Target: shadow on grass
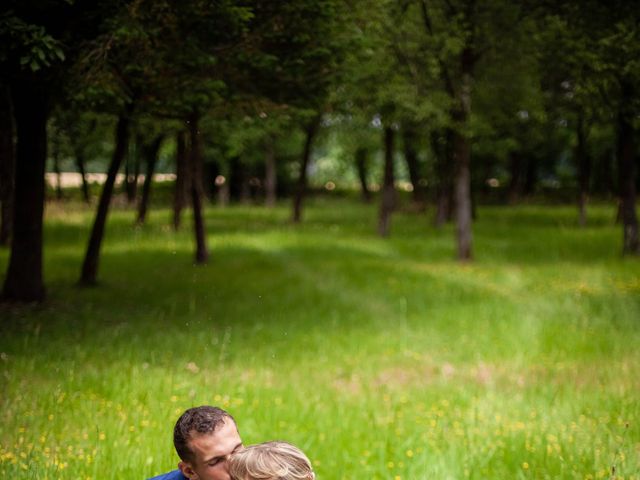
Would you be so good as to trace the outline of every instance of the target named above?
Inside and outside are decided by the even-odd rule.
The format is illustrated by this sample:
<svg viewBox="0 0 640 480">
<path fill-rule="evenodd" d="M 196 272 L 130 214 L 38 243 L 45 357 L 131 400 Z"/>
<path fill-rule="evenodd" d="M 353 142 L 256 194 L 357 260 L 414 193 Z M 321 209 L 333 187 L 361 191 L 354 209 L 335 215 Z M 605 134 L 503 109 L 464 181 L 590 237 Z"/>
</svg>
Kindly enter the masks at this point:
<svg viewBox="0 0 640 480">
<path fill-rule="evenodd" d="M 465 267 L 454 261 L 453 229 L 436 230 L 429 226 L 427 216 L 400 212 L 394 218 L 391 239 L 379 239 L 370 227 L 375 208 L 356 204 L 341 205 L 323 200 L 309 207 L 306 223 L 294 227 L 287 222 L 288 210 L 245 207 L 207 210 L 211 262 L 208 266 L 194 267 L 189 218 L 185 218 L 183 230 L 175 234 L 162 219 L 170 216 L 167 210 L 153 211 L 148 226 L 134 229 L 132 211 L 115 210 L 110 219 L 100 267 L 100 285 L 87 290 L 75 287 L 91 219 L 90 211 L 71 211 L 72 221 L 63 214 L 47 222 L 45 235 L 46 279 L 50 299 L 27 323 L 44 327 L 63 322 L 68 333 L 75 329 L 83 335 L 131 322 L 141 323 L 152 336 L 160 326 L 179 329 L 181 316 L 222 326 L 249 326 L 259 322 L 292 324 L 292 319 L 313 317 L 318 328 L 342 316 L 357 326 L 373 316 L 396 316 L 399 302 L 405 298 L 418 313 L 453 304 L 474 306 L 490 297 L 505 302 L 518 302 L 518 291 L 541 279 L 531 276 L 530 266 L 544 268 L 559 265 L 562 270 L 606 263 L 613 268 L 632 269 L 638 264 L 633 258 L 622 262 L 617 250 L 618 228 L 608 225 L 610 208 L 594 209 L 591 227 L 582 229 L 572 224 L 575 215 L 572 208 L 544 207 L 484 208 L 474 229 L 477 262 Z M 19 310 L 6 313 L 19 330 L 23 318 L 32 317 Z M 0 268 L 5 268 L 8 253 L 0 252 Z"/>
</svg>

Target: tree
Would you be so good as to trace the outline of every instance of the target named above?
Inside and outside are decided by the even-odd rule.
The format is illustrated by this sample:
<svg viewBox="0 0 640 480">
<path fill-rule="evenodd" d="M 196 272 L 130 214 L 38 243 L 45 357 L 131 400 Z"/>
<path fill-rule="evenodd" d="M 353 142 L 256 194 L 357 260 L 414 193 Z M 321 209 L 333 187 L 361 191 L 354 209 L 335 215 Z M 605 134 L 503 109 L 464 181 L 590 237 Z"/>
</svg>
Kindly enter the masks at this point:
<svg viewBox="0 0 640 480">
<path fill-rule="evenodd" d="M 147 75 L 150 64 L 155 58 L 152 54 L 152 33 L 144 29 L 136 15 L 139 6 L 135 5 L 120 11 L 118 15 L 110 20 L 110 28 L 107 34 L 97 37 L 91 45 L 89 53 L 85 57 L 85 63 L 82 78 L 87 86 L 88 94 L 94 97 L 90 100 L 101 108 L 111 113 L 116 113 L 118 118 L 115 130 L 114 147 L 107 173 L 107 177 L 102 189 L 83 262 L 79 282 L 80 286 L 94 286 L 97 280 L 100 252 L 117 173 L 128 152 L 134 113 L 143 110 L 145 101 L 144 95 L 153 75 Z M 90 63 L 93 58 L 101 59 L 94 64 Z"/>
<path fill-rule="evenodd" d="M 43 300 L 45 292 L 42 277 L 42 225 L 44 194 L 44 176 L 46 157 L 46 127 L 51 91 L 49 72 L 46 68 L 62 54 L 58 43 L 39 22 L 44 12 L 40 9 L 30 13 L 26 10 L 10 11 L 1 18 L 0 32 L 3 48 L 1 58 L 5 79 L 9 85 L 14 115 L 17 141 L 15 155 L 15 180 L 12 242 L 10 259 L 3 290 L 3 297 L 10 300 L 27 301 Z M 44 60 L 40 60 L 40 52 L 44 56 Z"/>
<path fill-rule="evenodd" d="M 636 208 L 636 196 L 635 135 L 637 128 L 637 113 L 640 108 L 640 30 L 637 25 L 640 20 L 640 12 L 635 4 L 623 1 L 605 2 L 601 0 L 589 0 L 577 5 L 572 2 L 562 1 L 552 7 L 551 12 L 574 26 L 581 41 L 585 43 L 591 59 L 589 67 L 592 91 L 600 93 L 603 105 L 609 110 L 615 132 L 616 153 L 618 165 L 620 208 L 623 231 L 623 254 L 640 255 L 640 241 Z"/>
<path fill-rule="evenodd" d="M 307 169 L 310 161 L 313 143 L 321 124 L 321 117 L 327 105 L 331 85 L 336 81 L 345 46 L 341 32 L 343 3 L 335 0 L 304 0 L 295 2 L 278 2 L 256 1 L 251 29 L 259 32 L 257 54 L 247 58 L 244 66 L 254 81 L 254 95 L 265 97 L 277 105 L 288 105 L 295 113 L 294 117 L 299 119 L 305 135 L 304 145 L 301 153 L 297 184 L 294 194 L 292 209 L 292 222 L 301 222 L 303 201 L 307 187 Z"/>
<path fill-rule="evenodd" d="M 8 245 L 11 237 L 12 224 L 13 202 L 14 168 L 15 170 L 13 119 L 9 89 L 7 85 L 0 84 L 0 245 Z"/>
<path fill-rule="evenodd" d="M 202 180 L 203 154 L 202 137 L 199 130 L 199 117 L 194 113 L 189 123 L 189 136 L 190 140 L 188 161 L 189 163 L 189 173 L 191 180 L 191 185 L 190 189 L 194 220 L 194 229 L 196 236 L 196 250 L 195 261 L 199 264 L 203 264 L 207 262 L 209 255 L 206 240 L 204 221 L 202 211 L 202 201 L 204 197 Z"/>
<path fill-rule="evenodd" d="M 151 142 L 143 143 L 142 148 L 142 152 L 146 168 L 145 176 L 142 195 L 139 202 L 138 211 L 136 222 L 139 226 L 145 223 L 151 191 L 152 184 L 158 158 L 160 148 L 165 137 L 163 133 L 159 134 L 155 135 Z"/>
<path fill-rule="evenodd" d="M 638 221 L 636 211 L 636 161 L 635 140 L 634 136 L 635 130 L 633 123 L 635 119 L 635 110 L 631 107 L 638 99 L 637 86 L 623 76 L 619 81 L 620 95 L 617 118 L 617 149 L 620 197 L 623 229 L 623 254 L 629 254 L 640 255 L 640 239 L 638 229 Z"/>
<path fill-rule="evenodd" d="M 70 103 L 63 109 L 56 110 L 56 117 L 67 137 L 73 155 L 76 168 L 81 178 L 81 189 L 84 202 L 90 204 L 90 188 L 87 179 L 86 165 L 91 144 L 97 140 L 94 137 L 96 133 L 98 121 L 93 115 L 87 115 L 79 109 L 77 105 Z"/>
<path fill-rule="evenodd" d="M 350 37 L 345 43 L 349 46 L 339 84 L 334 93 L 335 109 L 343 114 L 342 126 L 345 130 L 344 135 L 353 138 L 347 141 L 348 149 L 356 158 L 356 164 L 364 199 L 369 197 L 364 168 L 367 151 L 379 149 L 383 151 L 384 162 L 377 231 L 379 235 L 386 237 L 390 234 L 391 217 L 396 205 L 395 178 L 395 136 L 400 122 L 407 110 L 408 98 L 415 94 L 415 89 L 406 79 L 405 70 L 398 67 L 398 57 L 404 58 L 403 54 L 398 55 L 398 31 L 403 31 L 404 26 L 398 19 L 396 2 L 362 2 L 350 5 L 348 13 L 349 23 L 346 31 Z M 376 148 L 367 138 L 374 130 L 376 135 Z M 356 135 L 351 131 L 358 127 L 362 132 Z"/>
<path fill-rule="evenodd" d="M 23 78 L 21 82 L 11 86 L 17 137 L 16 153 L 15 188 L 13 220 L 13 229 L 11 254 L 3 291 L 3 296 L 8 299 L 22 301 L 39 301 L 44 298 L 45 292 L 42 277 L 42 224 L 44 201 L 44 177 L 46 157 L 46 128 L 49 94 L 36 75 Z"/>
<path fill-rule="evenodd" d="M 378 232 L 380 236 L 387 237 L 389 234 L 391 214 L 395 207 L 396 203 L 395 178 L 394 169 L 394 142 L 395 132 L 392 125 L 387 125 L 384 129 L 384 169 L 382 189 L 382 195 L 379 212 Z"/>
<path fill-rule="evenodd" d="M 139 135 L 133 135 L 133 141 L 129 143 L 126 155 L 124 161 L 124 168 L 125 172 L 124 177 L 123 188 L 128 204 L 133 204 L 136 200 L 138 189 L 138 183 L 140 174 L 142 151 L 142 137 Z M 132 130 L 136 130 L 134 126 Z"/>
<path fill-rule="evenodd" d="M 358 178 L 360 185 L 362 200 L 366 203 L 370 203 L 372 199 L 372 195 L 370 191 L 368 186 L 367 173 L 367 169 L 368 151 L 366 147 L 361 146 L 356 149 L 355 154 L 355 160 Z"/>
<path fill-rule="evenodd" d="M 431 132 L 431 151 L 435 159 L 435 163 L 434 167 L 436 180 L 436 210 L 434 220 L 434 224 L 436 228 L 440 228 L 447 222 L 451 220 L 453 208 L 453 172 L 451 159 L 452 155 L 451 151 L 453 142 L 453 132 L 451 128 L 446 128 L 437 130 Z"/>
<path fill-rule="evenodd" d="M 96 213 L 82 267 L 79 284 L 83 286 L 91 286 L 96 284 L 99 261 L 99 255 L 105 228 L 110 202 L 114 187 L 117 173 L 124 158 L 129 142 L 131 117 L 133 113 L 133 104 L 129 104 L 124 112 L 119 116 L 115 134 L 114 149 L 104 185 L 99 200 Z"/>
<path fill-rule="evenodd" d="M 16 157 L 13 229 L 10 259 L 3 290 L 4 298 L 17 301 L 41 301 L 45 294 L 42 274 L 42 232 L 44 197 L 44 175 L 47 152 L 47 121 L 52 101 L 65 81 L 69 64 L 78 56 L 85 41 L 100 33 L 102 29 L 102 20 L 110 16 L 116 6 L 107 2 L 79 3 L 60 2 L 10 1 L 7 9 L 0 19 L 0 61 L 2 65 L 3 79 L 10 85 L 16 132 Z"/>
<path fill-rule="evenodd" d="M 276 104 L 266 99 L 255 98 L 250 104 L 226 118 L 224 138 L 215 153 L 216 157 L 229 159 L 229 183 L 230 196 L 249 197 L 252 189 L 264 192 L 265 207 L 275 207 L 279 188 L 279 174 L 282 170 L 283 140 L 290 144 L 299 144 L 297 137 L 292 133 L 298 133 L 294 126 L 298 120 L 293 117 L 294 110 L 285 105 Z"/>
<path fill-rule="evenodd" d="M 145 24 L 150 31 L 157 30 L 156 38 L 160 47 L 155 53 L 158 67 L 152 83 L 152 111 L 157 115 L 181 120 L 188 133 L 188 153 L 184 158 L 188 181 L 194 221 L 195 253 L 195 262 L 199 264 L 206 263 L 209 255 L 206 243 L 206 231 L 204 217 L 204 190 L 203 186 L 204 150 L 201 128 L 204 120 L 217 109 L 223 109 L 233 104 L 239 88 L 247 83 L 238 65 L 245 50 L 251 50 L 254 44 L 248 39 L 249 21 L 253 18 L 251 5 L 242 5 L 229 1 L 211 3 L 198 0 L 191 0 L 187 2 L 169 2 L 166 9 L 152 2 L 148 4 L 150 15 Z M 238 89 L 229 88 L 233 80 L 238 82 Z"/>
<path fill-rule="evenodd" d="M 317 115 L 308 122 L 305 129 L 305 141 L 300 166 L 300 170 L 298 175 L 298 179 L 294 195 L 292 221 L 299 224 L 302 218 L 302 205 L 307 187 L 307 177 L 313 142 L 317 134 L 320 124 L 321 117 Z"/>
<path fill-rule="evenodd" d="M 434 17 L 453 23 L 454 27 L 452 38 L 457 44 L 450 53 L 441 47 L 437 55 L 440 66 L 440 72 L 447 92 L 451 100 L 452 145 L 451 149 L 453 168 L 453 182 L 458 258 L 463 261 L 472 259 L 471 199 L 470 180 L 470 158 L 471 152 L 468 125 L 471 109 L 471 100 L 474 71 L 479 58 L 479 45 L 477 45 L 479 29 L 479 13 L 473 0 L 442 4 L 435 8 L 429 6 L 425 0 L 421 0 L 419 5 L 425 28 L 425 33 L 435 40 L 439 34 L 434 26 Z"/>
<path fill-rule="evenodd" d="M 527 2 L 520 4 L 507 1 L 479 2 L 467 0 L 430 2 L 418 0 L 415 8 L 419 11 L 423 24 L 423 31 L 437 62 L 442 87 L 449 97 L 448 120 L 444 126 L 451 131 L 451 144 L 450 148 L 453 176 L 453 195 L 456 223 L 457 256 L 461 261 L 471 260 L 472 254 L 471 148 L 473 143 L 477 116 L 472 109 L 472 100 L 475 94 L 480 71 L 494 60 L 495 54 L 507 47 L 511 50 L 512 46 L 527 40 L 526 35 L 530 10 Z"/>
<path fill-rule="evenodd" d="M 401 126 L 404 155 L 409 175 L 409 179 L 412 187 L 412 202 L 420 209 L 424 209 L 424 197 L 422 185 L 421 186 L 422 175 L 420 171 L 420 164 L 418 156 L 418 136 L 419 132 L 418 127 L 415 123 L 410 120 L 405 120 Z"/>
<path fill-rule="evenodd" d="M 187 165 L 187 157 L 188 153 L 186 143 L 186 132 L 180 131 L 175 134 L 176 140 L 176 180 L 174 193 L 173 212 L 173 226 L 176 231 L 180 228 L 181 220 L 181 213 L 187 201 L 188 187 L 190 185 L 189 172 Z"/>
<path fill-rule="evenodd" d="M 597 121 L 605 121 L 608 115 L 603 107 L 602 98 L 598 91 L 599 76 L 593 67 L 599 63 L 597 49 L 593 48 L 591 33 L 584 30 L 580 25 L 567 15 L 559 15 L 557 11 L 552 10 L 540 18 L 543 24 L 540 28 L 541 46 L 539 55 L 542 73 L 542 86 L 548 101 L 547 109 L 559 123 L 566 123 L 571 132 L 572 142 L 572 154 L 576 171 L 578 218 L 579 225 L 585 226 L 587 222 L 587 205 L 591 181 L 592 155 L 589 143 L 590 132 Z"/>
<path fill-rule="evenodd" d="M 202 148 L 199 124 L 203 113 L 221 100 L 221 92 L 225 86 L 221 76 L 224 69 L 215 70 L 221 60 L 221 55 L 214 55 L 216 49 L 226 50 L 241 38 L 248 16 L 246 7 L 236 6 L 231 2 L 211 3 L 194 0 L 190 2 L 140 2 L 122 11 L 120 16 L 113 21 L 114 34 L 97 39 L 93 47 L 93 56 L 101 59 L 94 74 L 101 96 L 115 98 L 115 103 L 119 108 L 115 147 L 106 182 L 102 192 L 83 265 L 80 281 L 80 285 L 93 285 L 96 281 L 100 249 L 115 178 L 128 146 L 133 111 L 168 118 L 181 119 L 189 125 L 190 151 L 188 164 L 192 204 L 194 211 L 194 230 L 196 238 L 196 263 L 205 263 L 208 257 L 202 207 Z"/>
<path fill-rule="evenodd" d="M 272 136 L 268 135 L 265 139 L 264 145 L 265 157 L 265 176 L 264 180 L 265 192 L 265 205 L 270 208 L 275 207 L 277 199 L 277 167 L 274 140 Z"/>
</svg>

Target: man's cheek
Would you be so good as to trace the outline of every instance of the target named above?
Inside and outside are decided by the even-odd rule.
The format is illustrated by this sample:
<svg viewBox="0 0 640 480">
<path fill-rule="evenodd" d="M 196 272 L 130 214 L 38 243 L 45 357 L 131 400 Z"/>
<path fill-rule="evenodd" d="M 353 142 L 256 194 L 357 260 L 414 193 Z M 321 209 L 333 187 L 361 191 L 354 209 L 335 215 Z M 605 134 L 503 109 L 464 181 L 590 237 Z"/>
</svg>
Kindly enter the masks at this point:
<svg viewBox="0 0 640 480">
<path fill-rule="evenodd" d="M 230 478 L 228 471 L 228 466 L 227 462 L 223 462 L 222 464 L 216 465 L 212 471 L 211 470 L 212 475 L 211 480 L 229 480 Z"/>
</svg>

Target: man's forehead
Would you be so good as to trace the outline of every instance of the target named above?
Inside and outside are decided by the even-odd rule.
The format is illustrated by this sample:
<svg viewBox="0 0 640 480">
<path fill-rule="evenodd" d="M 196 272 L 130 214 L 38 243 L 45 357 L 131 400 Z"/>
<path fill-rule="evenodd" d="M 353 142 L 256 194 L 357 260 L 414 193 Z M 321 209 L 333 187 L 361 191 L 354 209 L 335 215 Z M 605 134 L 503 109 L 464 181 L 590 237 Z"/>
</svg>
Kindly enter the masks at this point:
<svg viewBox="0 0 640 480">
<path fill-rule="evenodd" d="M 193 431 L 189 442 L 192 450 L 201 454 L 209 456 L 224 455 L 230 453 L 229 449 L 234 449 L 239 439 L 239 437 L 235 423 L 231 419 L 227 419 L 224 423 L 218 426 L 213 432 L 201 433 Z"/>
</svg>

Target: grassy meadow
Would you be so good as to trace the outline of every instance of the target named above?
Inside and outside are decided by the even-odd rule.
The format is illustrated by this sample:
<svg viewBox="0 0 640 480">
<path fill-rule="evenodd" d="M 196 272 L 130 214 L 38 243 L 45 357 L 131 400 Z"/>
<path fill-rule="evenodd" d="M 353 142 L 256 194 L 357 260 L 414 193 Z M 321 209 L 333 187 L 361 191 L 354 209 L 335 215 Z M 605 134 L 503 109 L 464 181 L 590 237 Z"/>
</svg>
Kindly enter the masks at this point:
<svg viewBox="0 0 640 480">
<path fill-rule="evenodd" d="M 180 233 L 171 231 L 169 208 L 154 208 L 145 228 L 133 228 L 133 212 L 121 208 L 112 210 L 100 266 L 100 286 L 82 290 L 75 286 L 94 212 L 75 202 L 47 205 L 44 267 L 49 300 L 41 306 L 3 307 L 0 335 L 0 479 L 141 479 L 173 469 L 178 461 L 172 446 L 172 426 L 183 409 L 204 403 L 223 406 L 235 416 L 246 444 L 281 438 L 301 446 L 313 461 L 319 479 L 640 479 L 640 260 L 621 258 L 621 227 L 613 225 L 614 209 L 608 205 L 590 206 L 588 228 L 578 228 L 574 206 L 481 207 L 474 231 L 476 262 L 462 266 L 455 261 L 452 226 L 435 231 L 429 216 L 401 211 L 393 217 L 391 239 L 375 236 L 376 207 L 350 200 L 319 197 L 309 202 L 302 226 L 289 225 L 289 203 L 272 210 L 259 207 L 208 208 L 206 220 L 212 257 L 209 266 L 193 267 L 191 227 L 188 216 Z M 9 251 L 0 250 L 0 271 L 5 272 Z"/>
</svg>

